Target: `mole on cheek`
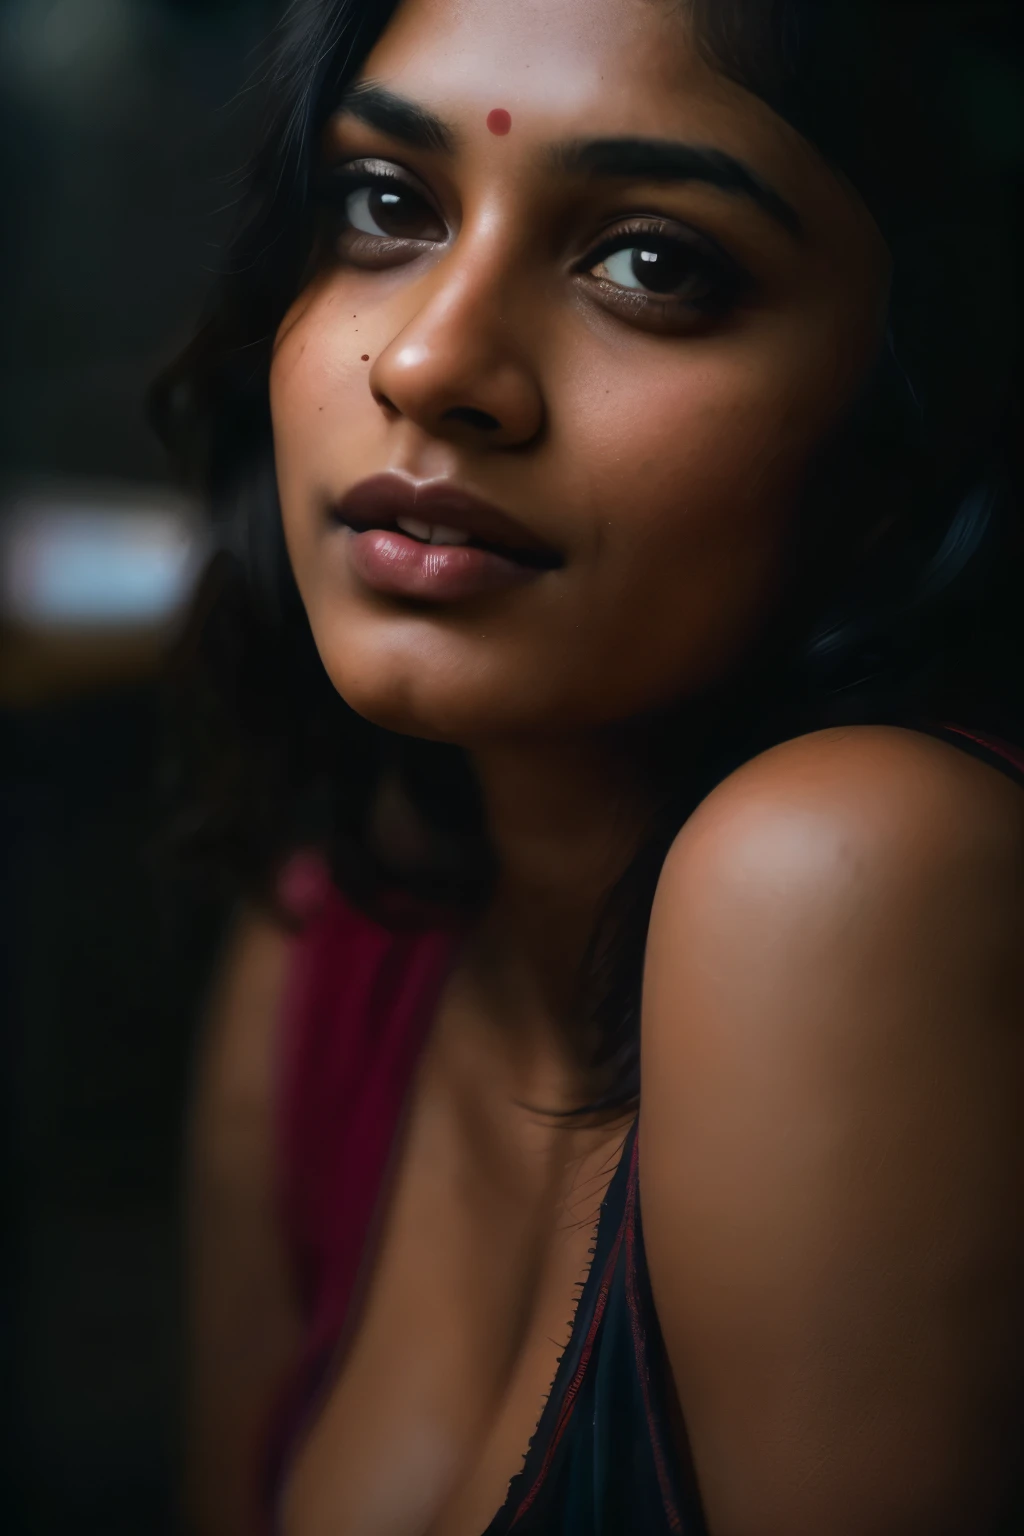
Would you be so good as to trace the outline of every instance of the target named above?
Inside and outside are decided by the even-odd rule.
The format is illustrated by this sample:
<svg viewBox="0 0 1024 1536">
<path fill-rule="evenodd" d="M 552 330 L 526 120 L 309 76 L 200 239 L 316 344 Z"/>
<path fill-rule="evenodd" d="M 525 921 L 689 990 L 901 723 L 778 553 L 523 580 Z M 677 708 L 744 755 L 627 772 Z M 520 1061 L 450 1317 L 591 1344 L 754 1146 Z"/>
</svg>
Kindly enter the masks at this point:
<svg viewBox="0 0 1024 1536">
<path fill-rule="evenodd" d="M 511 125 L 511 115 L 506 109 L 494 108 L 487 114 L 486 125 L 493 134 L 504 135 L 510 131 Z"/>
</svg>

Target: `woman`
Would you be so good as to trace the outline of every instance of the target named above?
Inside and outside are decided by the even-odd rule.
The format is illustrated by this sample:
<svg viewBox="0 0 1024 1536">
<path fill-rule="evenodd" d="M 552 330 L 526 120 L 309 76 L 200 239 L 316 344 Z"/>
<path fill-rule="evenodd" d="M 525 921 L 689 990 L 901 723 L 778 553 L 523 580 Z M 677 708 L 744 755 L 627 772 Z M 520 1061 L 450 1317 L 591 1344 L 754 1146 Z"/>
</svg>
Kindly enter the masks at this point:
<svg viewBox="0 0 1024 1536">
<path fill-rule="evenodd" d="M 1014 731 L 1016 507 L 1006 453 L 1015 334 L 1011 252 L 989 148 L 965 115 L 949 65 L 987 42 L 922 6 L 559 0 L 323 4 L 300 11 L 275 79 L 281 102 L 253 186 L 253 209 L 206 329 L 164 385 L 163 414 L 220 512 L 226 549 L 199 616 L 200 843 L 231 858 L 252 890 L 214 1006 L 193 1123 L 193 1498 L 199 1530 L 430 1536 L 707 1530 L 713 1536 L 935 1536 L 1017 1529 L 1024 1372 L 1020 1005 L 1024 795 L 992 731 Z"/>
</svg>

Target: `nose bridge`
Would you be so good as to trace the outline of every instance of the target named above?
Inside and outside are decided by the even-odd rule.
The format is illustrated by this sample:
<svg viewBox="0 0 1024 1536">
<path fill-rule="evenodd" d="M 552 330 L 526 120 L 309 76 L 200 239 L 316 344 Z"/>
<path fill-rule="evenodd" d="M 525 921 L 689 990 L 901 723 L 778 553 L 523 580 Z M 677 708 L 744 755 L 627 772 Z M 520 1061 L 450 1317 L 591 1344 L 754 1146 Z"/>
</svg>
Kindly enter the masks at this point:
<svg viewBox="0 0 1024 1536">
<path fill-rule="evenodd" d="M 542 412 L 540 385 L 509 308 L 516 285 L 515 260 L 496 211 L 481 210 L 471 228 L 465 228 L 430 273 L 410 289 L 413 312 L 377 358 L 371 373 L 371 388 L 401 415 L 415 419 L 430 430 L 441 430 L 449 414 L 491 417 L 491 428 L 505 439 L 521 441 L 537 432 Z"/>
<path fill-rule="evenodd" d="M 507 300 L 515 276 L 509 237 L 499 211 L 484 208 L 478 212 L 471 226 L 465 226 L 437 270 L 438 284 L 434 296 L 455 313 L 463 309 L 476 329 L 481 321 L 500 319 L 503 305 Z"/>
</svg>

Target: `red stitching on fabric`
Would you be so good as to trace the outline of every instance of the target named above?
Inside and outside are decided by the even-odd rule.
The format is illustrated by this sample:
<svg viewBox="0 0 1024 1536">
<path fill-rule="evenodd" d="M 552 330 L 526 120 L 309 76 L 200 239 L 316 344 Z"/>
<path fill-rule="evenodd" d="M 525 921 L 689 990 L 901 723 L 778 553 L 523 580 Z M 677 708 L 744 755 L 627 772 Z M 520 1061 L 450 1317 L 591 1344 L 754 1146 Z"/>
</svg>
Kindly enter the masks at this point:
<svg viewBox="0 0 1024 1536">
<path fill-rule="evenodd" d="M 540 1469 L 532 1486 L 519 1505 L 509 1526 L 514 1526 L 528 1510 L 536 1498 L 548 1474 L 556 1450 L 572 1416 L 578 1395 L 592 1355 L 595 1338 L 605 1309 L 615 1265 L 621 1248 L 624 1222 L 619 1228 L 604 1268 L 592 1319 L 583 1347 L 579 1364 L 563 1398 L 559 1416 Z"/>
<path fill-rule="evenodd" d="M 637 1373 L 641 1386 L 648 1431 L 665 1515 L 671 1531 L 683 1533 L 682 1520 L 672 1494 L 664 1450 L 651 1399 L 645 1333 L 641 1320 L 636 1287 L 635 1234 L 636 1201 L 638 1181 L 638 1140 L 634 1145 L 631 1160 L 624 1217 L 626 1250 L 626 1288 Z"/>
<path fill-rule="evenodd" d="M 944 722 L 942 728 L 951 733 L 972 741 L 1007 760 L 1024 773 L 1024 755 L 1017 749 L 999 739 L 983 734 L 969 731 L 959 726 Z"/>
</svg>

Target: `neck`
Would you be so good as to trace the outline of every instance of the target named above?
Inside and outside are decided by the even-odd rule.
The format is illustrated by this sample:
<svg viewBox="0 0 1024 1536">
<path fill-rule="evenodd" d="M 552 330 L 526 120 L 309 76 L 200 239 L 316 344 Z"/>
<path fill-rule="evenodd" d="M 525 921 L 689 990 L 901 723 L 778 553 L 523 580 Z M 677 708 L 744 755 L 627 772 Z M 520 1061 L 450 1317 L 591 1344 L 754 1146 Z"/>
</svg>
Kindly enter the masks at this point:
<svg viewBox="0 0 1024 1536">
<path fill-rule="evenodd" d="M 472 753 L 481 786 L 490 838 L 497 857 L 498 875 L 494 897 L 480 931 L 481 952 L 507 1000 L 517 996 L 531 1013 L 563 1018 L 574 997 L 580 964 L 604 899 L 629 863 L 643 837 L 651 809 L 653 790 L 644 742 L 588 739 L 490 745 Z"/>
</svg>

